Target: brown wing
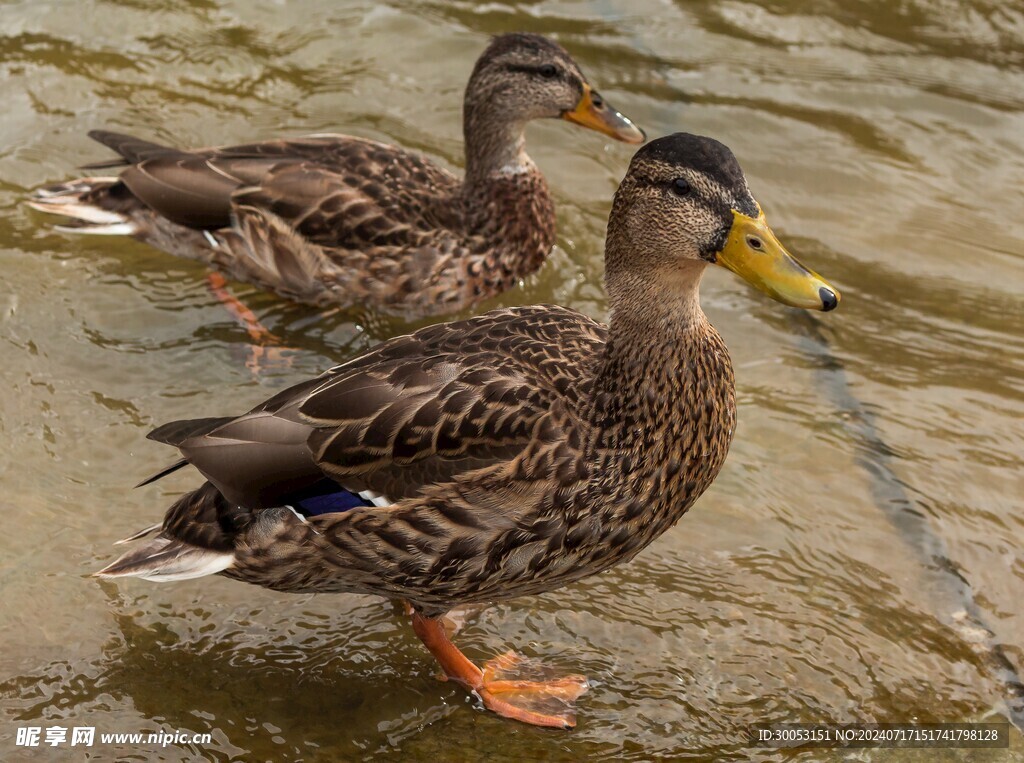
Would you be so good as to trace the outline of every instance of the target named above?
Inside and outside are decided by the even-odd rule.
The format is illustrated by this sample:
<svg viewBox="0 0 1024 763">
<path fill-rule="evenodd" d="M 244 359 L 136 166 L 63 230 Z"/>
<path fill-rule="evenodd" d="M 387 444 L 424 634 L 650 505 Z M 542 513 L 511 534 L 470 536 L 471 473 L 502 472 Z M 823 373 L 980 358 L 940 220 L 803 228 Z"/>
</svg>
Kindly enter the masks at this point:
<svg viewBox="0 0 1024 763">
<path fill-rule="evenodd" d="M 461 603 L 482 602 L 540 592 L 594 572 L 588 557 L 594 546 L 593 539 L 607 531 L 596 516 L 593 522 L 579 516 L 574 506 L 590 481 L 589 468 L 580 448 L 586 424 L 566 410 L 564 402 L 558 402 L 536 421 L 536 432 L 518 458 L 455 476 L 451 481 L 424 487 L 419 494 L 390 507 L 320 516 L 299 535 L 318 555 L 323 553 L 348 581 L 357 581 L 351 590 L 368 591 L 395 598 L 407 598 L 428 614 L 440 614 Z M 273 548 L 282 557 L 308 558 L 308 548 L 284 543 Z"/>
<path fill-rule="evenodd" d="M 469 320 L 437 325 L 385 342 L 367 354 L 279 394 L 251 412 L 180 444 L 181 453 L 233 502 L 253 508 L 279 505 L 286 496 L 328 477 L 354 490 L 372 489 L 394 500 L 418 494 L 424 485 L 447 482 L 464 473 L 514 458 L 536 435 L 536 426 L 556 404 L 572 411 L 585 396 L 593 365 L 604 343 L 604 328 L 579 313 L 563 308 L 544 306 L 493 311 Z"/>
<path fill-rule="evenodd" d="M 454 230 L 459 225 L 457 212 L 448 201 L 459 185 L 454 176 L 415 154 L 396 147 L 345 136 L 287 141 L 287 148 L 293 156 L 276 164 L 256 181 L 234 193 L 234 203 L 268 210 L 292 226 L 312 243 L 329 248 L 361 249 L 370 246 L 406 246 L 419 244 L 423 234 L 440 229 Z M 230 161 L 230 154 L 217 161 Z"/>
<path fill-rule="evenodd" d="M 90 135 L 121 154 L 128 166 L 121 174 L 122 181 L 143 203 L 176 223 L 195 228 L 212 229 L 229 227 L 235 204 L 264 208 L 320 246 L 354 248 L 373 243 L 391 243 L 405 231 L 417 231 L 456 223 L 450 208 L 437 200 L 458 186 L 457 178 L 414 153 L 392 146 L 343 135 L 319 136 L 192 151 L 163 147 L 120 134 L 94 130 Z"/>
<path fill-rule="evenodd" d="M 149 207 L 173 222 L 193 228 L 212 229 L 227 227 L 231 224 L 232 194 L 245 184 L 247 180 L 259 178 L 274 166 L 275 161 L 263 159 L 227 162 L 220 162 L 200 155 L 182 152 L 146 159 L 130 166 L 121 173 L 120 179 L 136 197 Z"/>
</svg>

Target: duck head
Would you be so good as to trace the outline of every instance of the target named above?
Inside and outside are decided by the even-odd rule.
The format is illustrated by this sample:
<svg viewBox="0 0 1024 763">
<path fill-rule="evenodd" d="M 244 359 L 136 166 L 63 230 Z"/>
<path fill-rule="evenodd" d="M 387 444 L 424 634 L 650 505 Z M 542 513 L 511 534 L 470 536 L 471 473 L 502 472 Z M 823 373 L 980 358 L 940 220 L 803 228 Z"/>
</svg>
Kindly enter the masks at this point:
<svg viewBox="0 0 1024 763">
<path fill-rule="evenodd" d="M 682 133 L 655 139 L 636 153 L 615 197 L 609 224 L 606 264 L 610 290 L 614 290 L 616 280 L 680 278 L 695 285 L 706 265 L 715 264 L 725 267 L 777 301 L 796 307 L 826 311 L 834 309 L 841 299 L 838 290 L 791 255 L 770 229 L 759 204 L 753 199 L 736 158 L 726 146 L 714 139 Z"/>
<path fill-rule="evenodd" d="M 464 129 L 468 152 L 479 146 L 497 152 L 508 142 L 518 143 L 516 150 L 521 150 L 521 136 L 527 122 L 535 119 L 558 118 L 592 129 L 624 142 L 638 144 L 645 140 L 645 134 L 633 122 L 610 105 L 588 82 L 568 52 L 555 42 L 537 34 L 511 33 L 495 37 L 478 59 L 466 90 L 464 110 Z"/>
</svg>

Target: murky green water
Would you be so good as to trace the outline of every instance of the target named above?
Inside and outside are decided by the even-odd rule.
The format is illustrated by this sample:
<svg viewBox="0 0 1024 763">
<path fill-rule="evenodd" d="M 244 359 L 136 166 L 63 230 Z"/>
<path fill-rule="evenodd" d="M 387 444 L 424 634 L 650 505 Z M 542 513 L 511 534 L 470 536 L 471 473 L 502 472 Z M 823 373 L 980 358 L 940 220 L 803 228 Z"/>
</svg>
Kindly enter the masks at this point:
<svg viewBox="0 0 1024 763">
<path fill-rule="evenodd" d="M 96 726 L 98 732 L 177 730 L 213 734 L 209 745 L 98 745 L 87 751 L 95 759 L 346 760 L 391 756 L 407 760 L 784 759 L 745 744 L 750 724 L 777 721 L 960 721 L 1004 718 L 1014 670 L 1024 671 L 1024 321 L 1024 9 L 994 0 L 762 0 L 535 2 L 108 2 L 8 2 L 0 7 L 0 433 L 0 639 L 0 759 L 84 759 L 84 751 L 18 750 L 18 726 Z M 716 136 L 734 148 L 776 230 L 800 257 L 838 284 L 846 297 L 839 312 L 811 319 L 771 303 L 723 271 L 708 274 L 704 307 L 729 343 L 737 369 L 741 424 L 724 474 L 688 517 L 632 563 L 562 591 L 493 608 L 472 620 L 459 638 L 471 657 L 485 657 L 512 646 L 594 679 L 574 733 L 551 733 L 479 713 L 460 689 L 433 680 L 434 662 L 386 601 L 352 596 L 285 596 L 215 578 L 162 587 L 140 581 L 106 586 L 84 576 L 113 556 L 111 542 L 153 521 L 196 478 L 187 474 L 135 492 L 129 486 L 168 460 L 167 450 L 143 439 L 148 428 L 169 419 L 239 412 L 295 379 L 311 375 L 407 326 L 315 313 L 243 287 L 238 290 L 272 330 L 298 349 L 292 363 L 256 377 L 246 368 L 248 340 L 205 288 L 202 269 L 126 240 L 65 237 L 19 203 L 34 186 L 72 176 L 76 165 L 108 156 L 84 132 L 104 126 L 187 146 L 339 130 L 411 146 L 459 167 L 461 90 L 487 35 L 516 28 L 558 35 L 609 99 L 655 135 L 681 129 Z M 609 200 L 631 152 L 560 123 L 531 126 L 528 145 L 559 202 L 560 244 L 543 272 L 494 304 L 558 301 L 604 318 L 600 247 Z M 943 754 L 950 759 L 1024 760 L 1024 743 L 1014 731 L 1010 751 Z M 864 751 L 855 760 L 933 760 L 934 754 Z M 820 750 L 803 759 L 847 759 Z"/>
</svg>

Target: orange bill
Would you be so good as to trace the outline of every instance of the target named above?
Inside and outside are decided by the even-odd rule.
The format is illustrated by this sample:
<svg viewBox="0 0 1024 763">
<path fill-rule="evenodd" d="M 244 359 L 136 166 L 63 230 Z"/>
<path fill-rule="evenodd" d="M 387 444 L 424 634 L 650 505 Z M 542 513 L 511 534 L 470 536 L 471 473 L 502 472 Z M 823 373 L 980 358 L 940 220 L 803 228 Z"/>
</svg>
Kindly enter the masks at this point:
<svg viewBox="0 0 1024 763">
<path fill-rule="evenodd" d="M 575 109 L 562 113 L 563 119 L 597 131 L 627 143 L 636 144 L 643 143 L 646 138 L 645 133 L 640 129 L 627 117 L 616 110 L 588 85 L 584 83 L 582 96 Z"/>
</svg>

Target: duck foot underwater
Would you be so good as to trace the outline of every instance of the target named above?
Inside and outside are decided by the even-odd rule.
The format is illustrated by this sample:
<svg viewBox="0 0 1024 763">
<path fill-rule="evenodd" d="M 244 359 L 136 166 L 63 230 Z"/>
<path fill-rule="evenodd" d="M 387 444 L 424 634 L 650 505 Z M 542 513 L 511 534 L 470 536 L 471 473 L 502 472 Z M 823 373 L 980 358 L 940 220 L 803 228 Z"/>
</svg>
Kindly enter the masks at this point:
<svg viewBox="0 0 1024 763">
<path fill-rule="evenodd" d="M 256 377 L 271 367 L 289 368 L 292 366 L 292 354 L 296 352 L 294 348 L 285 346 L 282 339 L 266 328 L 253 311 L 229 290 L 227 279 L 218 272 L 210 272 L 207 277 L 207 286 L 211 292 L 240 326 L 246 330 L 252 340 L 246 361 L 246 366 Z"/>
</svg>

